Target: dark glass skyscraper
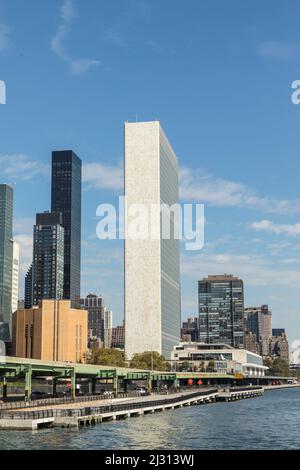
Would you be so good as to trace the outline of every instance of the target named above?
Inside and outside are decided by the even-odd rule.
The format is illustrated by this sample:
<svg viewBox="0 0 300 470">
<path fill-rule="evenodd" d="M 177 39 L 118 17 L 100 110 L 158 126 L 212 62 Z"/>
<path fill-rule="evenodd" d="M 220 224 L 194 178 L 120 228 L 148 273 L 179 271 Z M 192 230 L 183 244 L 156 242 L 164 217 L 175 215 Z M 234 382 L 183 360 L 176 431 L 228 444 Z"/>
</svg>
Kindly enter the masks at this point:
<svg viewBox="0 0 300 470">
<path fill-rule="evenodd" d="M 228 344 L 236 348 L 244 348 L 244 300 L 243 281 L 233 275 L 224 275 L 209 276 L 199 281 L 198 282 L 199 310 L 199 340 L 204 343 L 219 343 Z"/>
<path fill-rule="evenodd" d="M 12 310 L 12 279 L 13 257 L 13 245 L 12 241 L 13 233 L 13 189 L 10 185 L 4 184 L 0 184 L 0 340 L 6 341 L 10 339 L 9 327 Z"/>
<path fill-rule="evenodd" d="M 77 155 L 71 150 L 64 151 L 54 151 L 52 154 L 52 176 L 51 199 L 51 208 L 52 212 L 62 212 L 62 224 L 64 228 L 64 292 L 63 297 L 72 301 L 80 302 L 80 274 L 81 252 L 81 161 Z"/>
<path fill-rule="evenodd" d="M 33 268 L 32 263 L 29 267 L 25 277 L 25 281 L 24 298 L 24 308 L 27 309 L 31 308 L 33 304 Z"/>
<path fill-rule="evenodd" d="M 34 229 L 33 260 L 32 278 L 33 294 L 33 305 L 39 305 L 40 301 L 44 299 L 52 299 L 59 300 L 63 298 L 64 276 L 64 229 L 62 226 L 62 214 L 45 212 L 37 214 Z"/>
</svg>

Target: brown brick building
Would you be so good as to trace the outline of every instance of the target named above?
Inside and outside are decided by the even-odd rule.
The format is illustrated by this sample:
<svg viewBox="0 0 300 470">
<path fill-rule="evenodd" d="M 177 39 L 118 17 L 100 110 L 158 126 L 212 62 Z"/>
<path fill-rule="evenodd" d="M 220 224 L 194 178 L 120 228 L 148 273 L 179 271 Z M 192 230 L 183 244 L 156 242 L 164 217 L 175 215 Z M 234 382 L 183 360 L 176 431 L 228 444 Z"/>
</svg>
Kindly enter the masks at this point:
<svg viewBox="0 0 300 470">
<path fill-rule="evenodd" d="M 13 314 L 12 327 L 12 352 L 14 356 L 19 357 L 38 359 L 50 361 L 84 362 L 87 346 L 87 331 L 88 315 L 86 311 L 72 308 L 69 300 L 43 300 L 39 307 L 35 307 L 31 309 L 17 311 Z"/>
</svg>

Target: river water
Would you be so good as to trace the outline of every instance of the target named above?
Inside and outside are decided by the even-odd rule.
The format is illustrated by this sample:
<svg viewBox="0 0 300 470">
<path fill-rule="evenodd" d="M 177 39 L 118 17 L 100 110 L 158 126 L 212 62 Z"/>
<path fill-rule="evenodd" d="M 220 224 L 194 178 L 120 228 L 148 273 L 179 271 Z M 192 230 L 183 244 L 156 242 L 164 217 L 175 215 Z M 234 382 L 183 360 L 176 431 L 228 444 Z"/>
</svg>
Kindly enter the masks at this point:
<svg viewBox="0 0 300 470">
<path fill-rule="evenodd" d="M 223 402 L 183 408 L 121 421 L 103 423 L 90 428 L 72 429 L 50 429 L 35 431 L 0 431 L 0 449 L 115 449 L 268 449 L 300 449 L 299 433 L 300 429 L 300 388 L 267 391 L 263 396 L 235 402 Z"/>
</svg>

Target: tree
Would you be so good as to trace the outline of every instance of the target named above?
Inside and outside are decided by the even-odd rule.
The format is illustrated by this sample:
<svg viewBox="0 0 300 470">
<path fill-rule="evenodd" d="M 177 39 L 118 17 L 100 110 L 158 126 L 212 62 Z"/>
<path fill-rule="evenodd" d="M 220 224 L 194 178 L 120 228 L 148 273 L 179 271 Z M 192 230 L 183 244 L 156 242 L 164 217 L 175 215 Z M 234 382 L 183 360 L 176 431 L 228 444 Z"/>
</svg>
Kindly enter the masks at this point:
<svg viewBox="0 0 300 470">
<path fill-rule="evenodd" d="M 270 358 L 265 358 L 263 362 L 265 366 L 269 367 L 268 374 L 268 375 L 283 376 L 290 376 L 289 364 L 283 359 L 279 357 L 278 357 L 273 360 Z"/>
<path fill-rule="evenodd" d="M 88 360 L 89 364 L 95 364 L 108 366 L 121 367 L 125 367 L 126 363 L 125 362 L 125 352 L 117 349 L 101 349 L 95 348 L 91 350 L 91 354 Z"/>
<path fill-rule="evenodd" d="M 130 367 L 139 369 L 148 370 L 154 370 L 165 371 L 167 367 L 165 358 L 156 351 L 146 351 L 142 353 L 138 353 L 134 354 L 130 362 Z"/>
<path fill-rule="evenodd" d="M 281 358 L 277 357 L 279 358 L 274 359 L 272 366 L 272 370 L 274 375 L 283 376 L 289 376 L 289 366 L 287 362 Z"/>
</svg>

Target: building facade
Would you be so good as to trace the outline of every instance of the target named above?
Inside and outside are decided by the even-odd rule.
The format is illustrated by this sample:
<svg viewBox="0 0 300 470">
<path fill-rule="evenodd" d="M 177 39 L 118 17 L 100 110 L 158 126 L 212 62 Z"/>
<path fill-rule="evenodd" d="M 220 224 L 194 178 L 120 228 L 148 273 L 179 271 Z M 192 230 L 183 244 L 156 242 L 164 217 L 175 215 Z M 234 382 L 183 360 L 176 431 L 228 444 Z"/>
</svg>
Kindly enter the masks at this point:
<svg viewBox="0 0 300 470">
<path fill-rule="evenodd" d="M 198 341 L 198 333 L 199 335 L 198 328 L 198 323 L 199 319 L 196 317 L 194 318 L 188 318 L 187 321 L 183 322 L 182 324 L 181 333 L 181 337 L 182 341 L 194 342 Z"/>
<path fill-rule="evenodd" d="M 15 241 L 13 241 L 13 258 L 12 279 L 12 301 L 11 305 L 12 313 L 18 309 L 18 305 L 19 283 L 19 244 Z"/>
<path fill-rule="evenodd" d="M 96 338 L 101 339 L 104 343 L 104 302 L 102 296 L 98 296 L 95 294 L 89 293 L 86 297 L 81 299 L 80 304 L 81 302 L 81 307 L 88 311 L 88 328 L 90 336 Z"/>
<path fill-rule="evenodd" d="M 9 326 L 11 322 L 12 306 L 12 289 L 13 267 L 13 244 L 12 240 L 13 236 L 13 189 L 10 185 L 4 184 L 0 184 L 0 340 L 5 341 L 10 341 L 10 330 Z"/>
<path fill-rule="evenodd" d="M 62 215 L 62 225 L 64 228 L 64 289 L 63 298 L 76 302 L 79 306 L 80 298 L 80 274 L 81 252 L 81 171 L 81 161 L 77 155 L 71 150 L 65 151 L 54 151 L 52 154 L 52 173 L 51 196 L 51 208 L 52 212 L 60 212 Z"/>
<path fill-rule="evenodd" d="M 33 305 L 33 270 L 32 263 L 29 267 L 27 272 L 25 276 L 25 280 L 24 297 L 24 308 L 27 309 L 31 308 Z"/>
<path fill-rule="evenodd" d="M 159 352 L 169 359 L 174 345 L 178 343 L 180 336 L 180 286 L 179 263 L 179 241 L 176 237 L 173 215 L 168 217 L 170 225 L 170 238 L 163 236 L 162 223 L 164 212 L 160 210 L 162 204 L 166 208 L 178 203 L 178 163 L 177 158 L 158 121 L 150 122 L 125 123 L 125 196 L 126 200 L 125 215 L 125 346 L 127 357 L 131 358 L 133 354 L 151 350 Z M 142 205 L 147 214 L 151 214 L 151 224 L 148 228 L 146 237 L 134 237 L 131 233 L 131 224 L 136 215 L 135 210 L 136 204 Z"/>
<path fill-rule="evenodd" d="M 30 309 L 18 310 L 13 315 L 12 329 L 13 333 L 12 347 L 13 355 L 19 357 L 37 359 L 48 361 L 75 362 L 85 362 L 87 347 L 87 312 L 84 310 L 71 308 L 70 301 L 43 300 L 39 307 L 34 307 Z"/>
<path fill-rule="evenodd" d="M 112 337 L 112 311 L 106 307 L 105 306 L 104 313 L 104 347 L 108 349 L 112 348 L 111 347 Z"/>
<path fill-rule="evenodd" d="M 263 358 L 257 354 L 242 348 L 234 348 L 227 344 L 181 343 L 174 347 L 172 354 L 172 362 L 176 364 L 176 369 L 179 370 L 181 365 L 186 369 L 193 371 L 214 372 L 221 374 L 241 374 L 245 377 L 258 376 L 264 376 L 268 367 L 263 365 Z"/>
<path fill-rule="evenodd" d="M 33 305 L 39 305 L 41 300 L 48 299 L 59 300 L 63 298 L 64 278 L 64 229 L 62 226 L 62 217 L 61 213 L 50 213 L 47 212 L 36 215 L 36 224 L 34 228 L 33 255 L 32 281 L 33 293 Z"/>
<path fill-rule="evenodd" d="M 199 341 L 209 344 L 220 343 L 227 344 L 235 348 L 244 348 L 244 294 L 243 281 L 237 277 L 225 274 L 223 275 L 212 275 L 199 281 L 198 282 L 199 320 Z"/>
<path fill-rule="evenodd" d="M 81 307 L 88 311 L 88 320 L 89 342 L 90 345 L 98 344 L 98 347 L 110 348 L 112 339 L 112 311 L 107 308 L 104 303 L 103 297 L 95 294 L 90 293 L 85 297 L 80 300 Z"/>
<path fill-rule="evenodd" d="M 111 346 L 112 348 L 123 349 L 125 348 L 125 327 L 124 322 L 122 326 L 113 327 L 112 330 L 112 341 Z"/>
<path fill-rule="evenodd" d="M 256 335 L 251 332 L 252 331 L 245 330 L 244 335 L 244 347 L 246 350 L 256 353 L 260 352 L 259 351 L 259 347 L 256 340 Z"/>
<path fill-rule="evenodd" d="M 272 335 L 272 313 L 269 309 L 268 305 L 263 305 L 259 307 L 246 307 L 244 311 L 245 327 L 245 332 L 250 332 L 255 336 L 257 345 L 257 349 L 262 356 L 268 356 L 269 352 L 269 342 Z"/>
</svg>

